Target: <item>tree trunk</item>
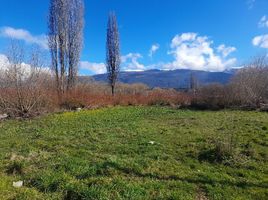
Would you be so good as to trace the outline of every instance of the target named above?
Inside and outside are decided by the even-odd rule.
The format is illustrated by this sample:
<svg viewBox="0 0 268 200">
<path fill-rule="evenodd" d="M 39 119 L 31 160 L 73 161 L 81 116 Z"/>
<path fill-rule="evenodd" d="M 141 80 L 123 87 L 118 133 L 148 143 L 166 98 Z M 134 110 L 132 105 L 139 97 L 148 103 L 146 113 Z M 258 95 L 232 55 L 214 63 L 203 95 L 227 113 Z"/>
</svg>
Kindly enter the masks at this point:
<svg viewBox="0 0 268 200">
<path fill-rule="evenodd" d="M 113 84 L 111 87 L 112 87 L 112 96 L 114 96 L 115 92 L 115 88 Z"/>
</svg>

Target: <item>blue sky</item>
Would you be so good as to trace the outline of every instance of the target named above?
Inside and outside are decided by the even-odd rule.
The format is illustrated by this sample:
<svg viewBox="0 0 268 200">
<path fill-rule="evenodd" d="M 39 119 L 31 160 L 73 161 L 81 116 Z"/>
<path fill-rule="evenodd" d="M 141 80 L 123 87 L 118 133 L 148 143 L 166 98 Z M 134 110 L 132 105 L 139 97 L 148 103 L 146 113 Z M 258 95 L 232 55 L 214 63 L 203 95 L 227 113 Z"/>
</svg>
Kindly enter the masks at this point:
<svg viewBox="0 0 268 200">
<path fill-rule="evenodd" d="M 132 70 L 136 71 L 156 68 L 167 70 L 186 68 L 213 71 L 221 71 L 229 68 L 242 66 L 254 56 L 263 52 L 267 52 L 268 44 L 268 0 L 85 0 L 86 13 L 85 17 L 84 46 L 81 58 L 80 74 L 92 74 L 105 72 L 105 44 L 107 17 L 109 11 L 115 11 L 118 19 L 121 42 L 122 70 Z M 24 41 L 26 45 L 37 44 L 42 48 L 46 50 L 45 36 L 47 29 L 48 0 L 1 0 L 0 13 L 0 53 L 4 54 L 6 44 L 11 38 Z"/>
</svg>

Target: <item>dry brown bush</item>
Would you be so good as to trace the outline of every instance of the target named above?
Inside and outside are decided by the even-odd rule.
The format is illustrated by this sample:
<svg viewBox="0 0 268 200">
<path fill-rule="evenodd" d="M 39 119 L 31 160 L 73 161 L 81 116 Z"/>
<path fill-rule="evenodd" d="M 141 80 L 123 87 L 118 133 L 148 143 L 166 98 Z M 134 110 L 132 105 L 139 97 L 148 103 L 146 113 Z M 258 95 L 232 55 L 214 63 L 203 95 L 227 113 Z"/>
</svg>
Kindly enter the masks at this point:
<svg viewBox="0 0 268 200">
<path fill-rule="evenodd" d="M 230 85 L 232 89 L 233 99 L 236 105 L 244 107 L 255 108 L 259 108 L 263 104 L 268 104 L 268 60 L 266 56 L 259 56 L 254 61 L 244 68 L 238 71 L 237 75 L 233 79 Z"/>
<path fill-rule="evenodd" d="M 178 92 L 174 90 L 157 89 L 149 90 L 148 87 L 142 84 L 136 84 L 130 85 L 126 84 L 122 84 L 118 86 L 116 95 L 112 96 L 110 93 L 109 87 L 104 84 L 93 83 L 88 85 L 79 85 L 67 94 L 65 94 L 64 99 L 61 106 L 66 109 L 75 109 L 79 107 L 91 108 L 109 106 L 121 105 L 125 106 L 130 105 L 169 105 L 180 106 L 189 105 L 191 101 L 189 96 L 186 94 Z"/>
<path fill-rule="evenodd" d="M 250 63 L 246 66 L 238 71 L 228 85 L 213 84 L 205 86 L 198 88 L 196 92 L 193 96 L 192 107 L 206 109 L 236 108 L 241 109 L 258 109 L 267 110 L 268 104 L 268 59 L 266 55 L 264 56 L 260 56 L 256 58 Z"/>
<path fill-rule="evenodd" d="M 51 94 L 50 90 L 51 86 L 51 77 L 48 70 L 46 70 L 43 66 L 41 54 L 36 48 L 28 55 L 25 52 L 23 47 L 18 43 L 12 43 L 8 52 L 8 60 L 5 64 L 5 68 L 1 69 L 0 86 L 0 108 L 1 112 L 5 113 L 13 117 L 29 117 L 34 116 L 47 111 L 52 107 L 54 101 Z M 29 61 L 27 63 L 25 65 L 25 60 Z M 30 57 L 26 60 L 26 56 Z"/>
<path fill-rule="evenodd" d="M 229 91 L 231 89 L 226 86 L 219 84 L 212 84 L 210 85 L 204 86 L 198 89 L 193 97 L 191 106 L 194 108 L 201 109 L 210 109 L 214 110 L 217 109 L 221 109 L 229 106 L 230 104 Z"/>
</svg>

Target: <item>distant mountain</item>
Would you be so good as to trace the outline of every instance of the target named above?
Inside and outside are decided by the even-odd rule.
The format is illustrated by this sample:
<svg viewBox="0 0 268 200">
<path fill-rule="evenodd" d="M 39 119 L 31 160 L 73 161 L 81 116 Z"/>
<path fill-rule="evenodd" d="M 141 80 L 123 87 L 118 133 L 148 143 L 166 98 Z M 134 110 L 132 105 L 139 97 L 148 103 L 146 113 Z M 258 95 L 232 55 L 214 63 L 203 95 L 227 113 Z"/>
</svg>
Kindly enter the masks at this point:
<svg viewBox="0 0 268 200">
<path fill-rule="evenodd" d="M 156 87 L 165 88 L 189 88 L 190 84 L 190 79 L 192 73 L 199 85 L 204 85 L 208 84 L 215 83 L 225 84 L 229 82 L 235 72 L 234 70 L 223 72 L 212 72 L 192 70 L 182 69 L 166 71 L 160 70 L 154 69 L 156 70 L 152 70 L 137 72 L 121 72 L 119 75 L 119 81 L 125 83 L 131 84 L 136 83 L 143 83 L 147 85 L 152 88 Z M 98 75 L 94 75 L 93 77 L 95 81 L 100 81 L 104 82 L 108 79 L 106 74 L 100 74 Z"/>
</svg>

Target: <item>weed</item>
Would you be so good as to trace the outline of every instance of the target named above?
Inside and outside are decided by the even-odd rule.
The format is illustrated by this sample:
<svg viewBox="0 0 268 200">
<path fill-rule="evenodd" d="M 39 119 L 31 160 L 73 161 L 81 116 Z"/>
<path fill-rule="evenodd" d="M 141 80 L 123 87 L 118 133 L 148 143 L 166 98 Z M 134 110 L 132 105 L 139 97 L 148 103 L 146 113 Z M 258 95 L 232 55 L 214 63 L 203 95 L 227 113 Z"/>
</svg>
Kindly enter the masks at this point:
<svg viewBox="0 0 268 200">
<path fill-rule="evenodd" d="M 24 172 L 24 167 L 25 165 L 23 161 L 11 161 L 13 162 L 9 165 L 8 166 L 6 171 L 8 174 L 17 175 L 15 174 L 22 175 Z"/>
</svg>

